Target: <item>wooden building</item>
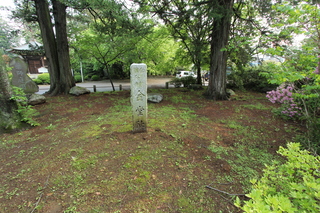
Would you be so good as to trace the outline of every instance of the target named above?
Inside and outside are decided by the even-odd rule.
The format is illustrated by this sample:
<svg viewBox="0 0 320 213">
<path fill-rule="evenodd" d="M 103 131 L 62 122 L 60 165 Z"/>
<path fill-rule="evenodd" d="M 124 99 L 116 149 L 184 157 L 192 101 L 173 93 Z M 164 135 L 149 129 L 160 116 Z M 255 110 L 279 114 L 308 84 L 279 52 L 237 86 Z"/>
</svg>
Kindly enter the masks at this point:
<svg viewBox="0 0 320 213">
<path fill-rule="evenodd" d="M 47 72 L 47 67 L 48 69 L 46 58 L 44 54 L 44 52 L 43 45 L 35 41 L 32 41 L 27 44 L 7 50 L 9 52 L 17 54 L 23 57 L 23 58 L 26 62 L 28 65 L 28 73 L 31 74 L 40 74 L 43 72 Z M 39 72 L 38 68 L 41 68 L 42 72 Z"/>
</svg>

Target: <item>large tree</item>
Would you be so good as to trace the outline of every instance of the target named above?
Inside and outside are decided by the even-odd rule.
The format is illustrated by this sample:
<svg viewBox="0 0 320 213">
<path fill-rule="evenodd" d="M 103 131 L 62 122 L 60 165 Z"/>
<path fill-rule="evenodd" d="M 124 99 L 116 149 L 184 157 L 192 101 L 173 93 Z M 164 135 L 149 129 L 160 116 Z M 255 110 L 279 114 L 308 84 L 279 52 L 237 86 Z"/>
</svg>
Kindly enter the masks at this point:
<svg viewBox="0 0 320 213">
<path fill-rule="evenodd" d="M 189 56 L 190 62 L 193 63 L 197 73 L 197 82 L 201 85 L 201 69 L 206 52 L 208 48 L 209 44 L 208 36 L 213 23 L 212 18 L 208 16 L 208 8 L 205 4 L 201 4 L 200 1 L 186 1 L 174 0 L 170 1 L 152 0 L 146 0 L 144 1 L 135 1 L 141 5 L 141 11 L 145 11 L 157 14 L 163 21 L 167 26 L 174 38 L 178 40 L 183 44 L 183 48 L 185 49 Z"/>
<path fill-rule="evenodd" d="M 143 1 L 137 1 L 141 7 L 150 12 L 158 14 L 161 19 L 169 26 L 174 36 L 178 38 L 184 43 L 197 70 L 198 78 L 198 83 L 201 83 L 201 65 L 209 45 L 210 49 L 210 76 L 209 86 L 206 95 L 210 98 L 216 100 L 222 100 L 227 99 L 226 84 L 227 51 L 225 51 L 228 42 L 231 23 L 231 19 L 233 15 L 233 8 L 234 0 L 191 0 L 185 1 L 173 0 L 169 1 L 155 0 L 147 0 Z"/>
<path fill-rule="evenodd" d="M 52 0 L 54 22 L 55 26 L 55 30 L 56 34 L 54 34 L 50 15 L 48 2 L 45 0 L 34 0 L 36 9 L 37 18 L 41 31 L 41 36 L 42 38 L 46 56 L 49 63 L 50 82 L 50 90 L 47 92 L 52 95 L 64 94 L 68 93 L 71 87 L 75 86 L 75 82 L 71 72 L 70 64 L 69 51 L 66 26 L 66 5 L 57 0 Z"/>
<path fill-rule="evenodd" d="M 214 12 L 213 23 L 212 29 L 210 33 L 210 73 L 209 84 L 208 89 L 206 95 L 210 98 L 217 100 L 223 100 L 227 99 L 226 86 L 226 72 L 227 64 L 228 52 L 225 50 L 228 44 L 231 24 L 231 20 L 233 15 L 233 8 L 234 0 L 220 0 L 216 1 L 212 0 L 209 3 L 210 7 L 214 8 Z"/>
<path fill-rule="evenodd" d="M 50 79 L 50 87 L 48 94 L 52 95 L 67 94 L 71 87 L 75 86 L 75 82 L 71 72 L 70 64 L 68 40 L 66 26 L 66 5 L 58 0 L 52 0 L 49 2 L 46 0 L 35 0 L 31 1 L 25 0 L 20 1 L 16 1 L 17 9 L 14 13 L 15 17 L 23 19 L 28 22 L 32 22 L 37 21 L 39 25 L 44 48 L 49 67 Z M 52 10 L 54 14 L 50 14 Z M 51 23 L 53 19 L 55 23 Z"/>
</svg>

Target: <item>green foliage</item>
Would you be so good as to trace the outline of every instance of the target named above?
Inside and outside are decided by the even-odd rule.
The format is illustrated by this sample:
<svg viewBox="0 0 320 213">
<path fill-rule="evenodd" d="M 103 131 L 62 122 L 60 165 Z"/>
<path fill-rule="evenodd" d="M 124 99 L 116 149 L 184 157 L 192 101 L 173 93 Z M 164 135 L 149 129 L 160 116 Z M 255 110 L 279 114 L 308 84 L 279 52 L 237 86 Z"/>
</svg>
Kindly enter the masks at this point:
<svg viewBox="0 0 320 213">
<path fill-rule="evenodd" d="M 74 75 L 75 82 L 82 82 L 82 78 L 80 74 L 75 74 L 77 75 Z"/>
<path fill-rule="evenodd" d="M 77 47 L 77 54 L 83 58 L 88 62 L 97 66 L 97 65 L 105 69 L 109 78 L 114 78 L 113 73 L 110 69 L 111 65 L 119 62 L 123 62 L 126 54 L 130 55 L 131 51 L 135 49 L 137 44 L 142 38 L 148 34 L 151 25 L 145 18 L 141 17 L 138 18 L 135 12 L 131 11 L 124 5 L 117 1 L 97 1 L 93 0 L 86 2 L 86 7 L 92 18 L 85 26 L 86 28 L 77 33 L 74 40 L 76 43 L 72 45 Z M 129 64 L 133 63 L 131 60 Z M 105 8 L 102 11 L 101 8 Z"/>
<path fill-rule="evenodd" d="M 37 78 L 35 79 L 31 79 L 38 85 L 39 85 L 43 84 L 42 80 L 41 80 Z"/>
<path fill-rule="evenodd" d="M 242 90 L 246 89 L 254 91 L 259 91 L 270 90 L 274 88 L 279 85 L 270 83 L 267 77 L 263 75 L 260 74 L 263 73 L 271 73 L 272 71 L 267 63 L 266 65 L 253 67 L 251 66 L 247 67 L 242 70 L 235 70 L 229 75 L 228 76 L 228 87 L 235 89 L 239 89 Z"/>
<path fill-rule="evenodd" d="M 182 83 L 181 79 L 179 78 L 175 78 L 177 77 L 173 78 L 170 82 L 172 84 L 177 88 L 181 87 Z"/>
<path fill-rule="evenodd" d="M 316 84 L 312 83 L 311 85 L 307 84 L 308 85 L 303 85 L 301 89 L 294 94 L 295 99 L 299 102 L 302 109 L 301 113 L 302 113 L 301 119 L 305 121 L 307 129 L 305 136 L 301 142 L 305 147 L 318 153 L 320 152 L 320 131 L 319 133 L 320 125 L 320 87 L 319 83 Z"/>
<path fill-rule="evenodd" d="M 9 22 L 5 20 L 1 17 L 0 18 L 0 49 L 5 50 L 10 48 L 10 46 L 18 40 L 17 37 L 17 36 L 19 32 L 18 30 L 13 30 L 11 26 L 7 23 Z"/>
<path fill-rule="evenodd" d="M 14 100 L 17 104 L 18 108 L 17 111 L 21 116 L 21 121 L 24 122 L 25 122 L 33 126 L 39 126 L 40 124 L 34 120 L 33 119 L 32 117 L 37 114 L 37 112 L 36 110 L 31 107 L 33 106 L 28 105 L 27 100 L 27 98 L 25 94 L 21 88 L 13 86 L 12 88 L 13 92 L 13 97 L 12 95 L 11 100 Z"/>
<path fill-rule="evenodd" d="M 192 84 L 196 84 L 197 79 L 192 76 L 185 76 L 187 77 L 178 78 L 174 78 L 169 82 L 174 83 L 175 87 L 180 87 L 182 83 L 185 86 L 183 87 L 187 87 Z"/>
<path fill-rule="evenodd" d="M 287 149 L 280 147 L 278 153 L 287 158 L 286 163 L 274 162 L 273 165 L 267 167 L 264 171 L 263 177 L 259 180 L 252 180 L 253 185 L 253 189 L 247 196 L 252 199 L 241 204 L 239 198 L 237 198 L 236 205 L 246 212 L 320 212 L 320 157 L 311 155 L 307 150 L 301 150 L 298 143 L 289 143 Z"/>
<path fill-rule="evenodd" d="M 186 77 L 182 77 L 181 80 L 185 88 L 186 87 L 187 87 L 192 84 L 196 84 L 197 80 L 197 79 L 192 76 L 188 76 Z"/>
<path fill-rule="evenodd" d="M 216 18 L 219 19 L 225 15 L 225 8 L 216 1 L 201 2 L 197 1 L 186 1 L 174 0 L 169 2 L 157 0 L 153 1 L 135 1 L 141 5 L 141 10 L 147 11 L 158 14 L 161 19 L 167 26 L 172 36 L 177 40 L 179 40 L 181 45 L 179 51 L 182 56 L 181 58 L 189 60 L 189 64 L 193 63 L 195 70 L 200 71 L 202 66 L 208 62 L 208 56 L 210 39 L 212 27 Z M 180 57 L 178 53 L 176 57 Z M 200 72 L 196 74 L 200 76 Z"/>
<path fill-rule="evenodd" d="M 174 72 L 174 68 L 177 66 L 176 53 L 179 47 L 179 43 L 174 40 L 169 34 L 168 30 L 165 26 L 161 26 L 153 29 L 153 31 L 140 41 L 137 45 L 136 50 L 139 54 L 135 60 L 139 61 L 139 58 L 143 58 L 143 62 L 147 65 L 148 69 L 148 74 L 154 74 L 152 75 L 163 74 L 161 75 L 167 74 L 171 74 Z M 190 59 L 189 62 L 190 65 Z"/>
<path fill-rule="evenodd" d="M 37 79 L 34 79 L 33 81 L 38 84 L 50 84 L 50 77 L 49 73 L 44 73 L 39 75 L 38 75 Z"/>
<path fill-rule="evenodd" d="M 284 84 L 294 84 L 294 88 L 293 97 L 295 102 L 298 103 L 301 110 L 299 119 L 304 120 L 307 129 L 305 137 L 301 143 L 309 149 L 316 151 L 320 151 L 320 143 L 319 145 L 320 135 L 319 131 L 320 123 L 319 119 L 320 89 L 320 76 L 318 72 L 320 67 L 319 54 L 319 45 L 320 40 L 319 23 L 320 11 L 318 6 L 309 1 L 298 1 L 293 4 L 289 0 L 281 3 L 277 3 L 273 8 L 276 13 L 281 14 L 274 17 L 281 17 L 281 19 L 276 18 L 271 22 L 273 27 L 279 34 L 276 40 L 273 37 L 274 44 L 274 48 L 267 49 L 268 53 L 286 58 L 285 62 L 278 69 L 273 72 L 268 73 L 264 73 L 271 83 Z M 296 34 L 301 34 L 305 37 L 301 47 L 290 48 L 286 45 L 282 45 L 283 41 L 292 39 Z"/>
<path fill-rule="evenodd" d="M 91 78 L 92 81 L 99 81 L 100 80 L 100 76 L 96 75 L 93 75 Z"/>
</svg>

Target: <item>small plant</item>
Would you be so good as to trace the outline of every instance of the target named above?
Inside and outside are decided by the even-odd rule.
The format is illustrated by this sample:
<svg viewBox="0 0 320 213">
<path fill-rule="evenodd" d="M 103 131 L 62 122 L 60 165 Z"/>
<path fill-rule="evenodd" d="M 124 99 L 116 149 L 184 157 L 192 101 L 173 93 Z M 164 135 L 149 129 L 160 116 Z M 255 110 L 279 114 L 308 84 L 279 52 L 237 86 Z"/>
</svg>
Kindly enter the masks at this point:
<svg viewBox="0 0 320 213">
<path fill-rule="evenodd" d="M 40 124 L 31 118 L 38 112 L 36 110 L 31 107 L 33 106 L 28 105 L 27 100 L 27 98 L 24 92 L 21 88 L 13 86 L 12 88 L 13 90 L 13 95 L 10 100 L 14 100 L 17 104 L 18 108 L 17 110 L 18 112 L 21 116 L 21 121 L 24 122 L 25 122 L 33 126 L 39 126 Z"/>
<path fill-rule="evenodd" d="M 300 143 L 289 143 L 287 149 L 280 147 L 278 153 L 287 158 L 287 163 L 275 162 L 264 170 L 263 177 L 259 180 L 252 180 L 253 188 L 251 192 L 247 196 L 252 200 L 245 201 L 243 205 L 238 197 L 236 201 L 236 205 L 246 212 L 319 212 L 320 210 L 319 194 L 320 188 L 320 157 L 311 155 L 308 151 L 300 149 Z"/>
<path fill-rule="evenodd" d="M 47 130 L 52 130 L 56 127 L 55 126 L 51 124 L 46 127 L 44 128 Z"/>
</svg>

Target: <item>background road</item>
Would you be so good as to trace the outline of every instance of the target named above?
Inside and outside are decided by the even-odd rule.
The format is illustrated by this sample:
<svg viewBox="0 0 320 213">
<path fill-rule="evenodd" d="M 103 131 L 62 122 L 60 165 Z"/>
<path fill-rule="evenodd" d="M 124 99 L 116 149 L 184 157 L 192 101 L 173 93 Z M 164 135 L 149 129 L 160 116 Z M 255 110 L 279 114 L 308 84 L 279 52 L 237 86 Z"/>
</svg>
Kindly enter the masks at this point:
<svg viewBox="0 0 320 213">
<path fill-rule="evenodd" d="M 111 84 L 109 80 L 105 80 L 101 81 L 87 81 L 80 83 L 76 83 L 77 86 L 83 87 L 89 89 L 92 93 L 94 90 L 94 84 L 96 87 L 96 91 L 99 92 L 109 91 L 113 91 L 112 85 Z M 167 78 L 149 77 L 147 80 L 147 84 L 148 88 L 165 88 L 166 84 L 166 82 L 170 81 L 172 78 Z M 119 91 L 120 85 L 122 86 L 122 90 L 130 90 L 130 79 L 126 79 L 122 80 L 113 80 L 113 83 L 116 91 Z M 49 90 L 50 86 L 51 85 L 39 85 L 39 92 L 35 93 L 37 94 L 43 94 Z M 169 85 L 169 87 L 174 87 L 173 85 Z"/>
</svg>

